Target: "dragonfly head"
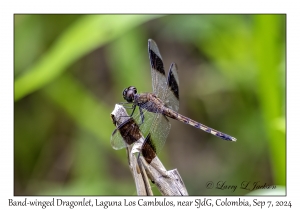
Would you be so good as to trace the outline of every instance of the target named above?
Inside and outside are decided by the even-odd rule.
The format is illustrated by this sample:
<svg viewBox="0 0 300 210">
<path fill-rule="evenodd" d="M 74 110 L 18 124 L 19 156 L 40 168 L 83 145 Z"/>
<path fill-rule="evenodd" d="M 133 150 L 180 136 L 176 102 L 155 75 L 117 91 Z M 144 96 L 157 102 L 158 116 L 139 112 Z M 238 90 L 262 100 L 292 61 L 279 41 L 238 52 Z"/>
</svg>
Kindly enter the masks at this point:
<svg viewBox="0 0 300 210">
<path fill-rule="evenodd" d="M 137 89 L 135 87 L 131 86 L 127 87 L 129 88 L 124 89 L 123 93 L 123 97 L 127 102 L 132 103 L 134 100 L 134 95 L 137 94 Z"/>
</svg>

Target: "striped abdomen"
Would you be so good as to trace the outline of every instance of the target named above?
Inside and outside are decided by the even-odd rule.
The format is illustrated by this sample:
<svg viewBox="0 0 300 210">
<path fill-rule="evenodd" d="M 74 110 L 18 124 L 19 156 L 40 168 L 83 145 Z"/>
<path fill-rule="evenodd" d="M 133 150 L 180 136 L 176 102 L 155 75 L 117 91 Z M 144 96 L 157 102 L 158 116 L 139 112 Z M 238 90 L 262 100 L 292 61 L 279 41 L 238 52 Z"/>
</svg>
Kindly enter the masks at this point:
<svg viewBox="0 0 300 210">
<path fill-rule="evenodd" d="M 224 140 L 231 141 L 236 141 L 236 138 L 230 136 L 226 134 L 211 128 L 204 125 L 191 119 L 184 116 L 168 108 L 165 108 L 163 112 L 163 114 L 167 116 L 168 117 L 178 120 L 186 124 L 188 124 L 194 127 L 202 130 L 206 132 L 214 135 Z"/>
</svg>

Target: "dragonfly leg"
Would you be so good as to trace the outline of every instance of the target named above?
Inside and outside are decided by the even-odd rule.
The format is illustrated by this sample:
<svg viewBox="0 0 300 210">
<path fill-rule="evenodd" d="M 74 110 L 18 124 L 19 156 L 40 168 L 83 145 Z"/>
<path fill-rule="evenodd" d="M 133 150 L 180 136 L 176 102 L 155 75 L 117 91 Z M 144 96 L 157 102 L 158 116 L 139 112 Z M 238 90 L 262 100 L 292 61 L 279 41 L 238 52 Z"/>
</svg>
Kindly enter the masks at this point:
<svg viewBox="0 0 300 210">
<path fill-rule="evenodd" d="M 136 108 L 136 105 L 133 104 L 131 108 L 133 109 L 132 114 L 131 112 L 130 117 L 132 117 Z"/>
</svg>

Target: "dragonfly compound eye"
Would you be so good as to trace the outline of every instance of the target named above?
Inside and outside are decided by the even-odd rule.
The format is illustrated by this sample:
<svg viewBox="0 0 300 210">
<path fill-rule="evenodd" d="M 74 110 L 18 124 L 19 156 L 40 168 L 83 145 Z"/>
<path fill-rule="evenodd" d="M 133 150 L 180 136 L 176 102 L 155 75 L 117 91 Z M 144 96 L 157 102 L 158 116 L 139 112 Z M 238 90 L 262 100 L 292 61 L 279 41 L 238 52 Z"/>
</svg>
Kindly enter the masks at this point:
<svg viewBox="0 0 300 210">
<path fill-rule="evenodd" d="M 134 96 L 137 92 L 137 89 L 135 87 L 131 86 L 127 88 L 123 91 L 123 98 L 128 102 L 133 102 L 134 98 Z"/>
<path fill-rule="evenodd" d="M 123 94 L 122 94 L 124 99 L 125 99 L 128 89 L 129 88 L 127 88 L 123 90 Z"/>
<path fill-rule="evenodd" d="M 131 87 L 130 90 L 132 90 L 135 95 L 137 93 L 137 89 L 135 87 Z"/>
</svg>

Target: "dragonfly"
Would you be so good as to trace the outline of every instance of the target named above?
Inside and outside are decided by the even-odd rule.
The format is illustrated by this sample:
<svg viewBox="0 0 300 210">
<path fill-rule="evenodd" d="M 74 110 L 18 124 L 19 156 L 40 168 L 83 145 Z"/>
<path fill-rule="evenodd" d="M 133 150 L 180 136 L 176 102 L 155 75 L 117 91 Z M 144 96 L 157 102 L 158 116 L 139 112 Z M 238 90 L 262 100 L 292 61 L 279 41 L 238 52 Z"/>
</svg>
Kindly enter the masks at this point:
<svg viewBox="0 0 300 210">
<path fill-rule="evenodd" d="M 127 101 L 119 104 L 129 104 L 132 111 L 131 115 L 129 117 L 129 121 L 131 117 L 138 123 L 139 128 L 144 136 L 151 134 L 151 139 L 158 153 L 164 145 L 170 130 L 171 124 L 168 118 L 174 119 L 202 130 L 215 136 L 227 141 L 231 141 L 235 142 L 237 139 L 229 135 L 209 127 L 178 113 L 179 107 L 179 84 L 178 69 L 175 63 L 171 63 L 167 76 L 164 69 L 162 57 L 157 45 L 154 40 L 150 39 L 148 41 L 148 51 L 151 69 L 152 85 L 152 92 L 144 93 L 138 93 L 137 88 L 133 86 L 123 89 L 123 98 Z M 118 135 L 117 128 L 113 133 L 111 137 L 111 144 L 114 149 L 121 149 L 129 145 L 129 143 L 123 140 L 122 135 Z M 140 109 L 137 113 L 136 108 Z"/>
</svg>

